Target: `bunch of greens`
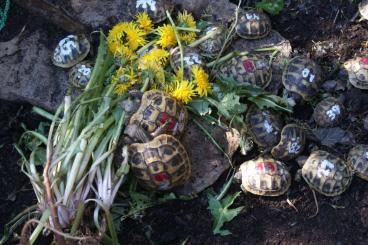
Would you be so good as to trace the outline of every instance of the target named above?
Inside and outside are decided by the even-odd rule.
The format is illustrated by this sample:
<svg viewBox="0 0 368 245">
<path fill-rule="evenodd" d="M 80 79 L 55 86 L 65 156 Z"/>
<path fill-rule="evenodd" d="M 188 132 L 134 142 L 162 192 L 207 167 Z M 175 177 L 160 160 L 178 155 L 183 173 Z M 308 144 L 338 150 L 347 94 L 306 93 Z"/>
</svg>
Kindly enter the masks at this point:
<svg viewBox="0 0 368 245">
<path fill-rule="evenodd" d="M 272 15 L 277 15 L 283 10 L 284 6 L 284 0 L 263 0 L 261 1 L 256 3 L 256 7 L 260 9 L 262 9 Z"/>
</svg>

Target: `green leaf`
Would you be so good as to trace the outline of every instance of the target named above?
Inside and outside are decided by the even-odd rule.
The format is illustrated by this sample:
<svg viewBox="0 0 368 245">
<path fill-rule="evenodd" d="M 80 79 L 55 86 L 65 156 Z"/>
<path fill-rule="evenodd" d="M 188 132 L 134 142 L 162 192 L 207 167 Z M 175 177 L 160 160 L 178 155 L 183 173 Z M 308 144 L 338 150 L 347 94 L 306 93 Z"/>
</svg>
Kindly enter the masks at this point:
<svg viewBox="0 0 368 245">
<path fill-rule="evenodd" d="M 210 103 L 208 101 L 201 99 L 195 99 L 189 103 L 189 106 L 196 112 L 201 116 L 212 113 L 211 112 Z"/>
<path fill-rule="evenodd" d="M 272 15 L 277 15 L 281 12 L 284 7 L 284 0 L 262 0 L 261 2 L 257 2 L 256 4 L 256 8 L 261 9 Z"/>
<path fill-rule="evenodd" d="M 272 95 L 261 95 L 263 96 L 253 97 L 248 97 L 247 99 L 252 102 L 256 104 L 260 109 L 267 108 L 273 108 L 273 109 L 287 112 L 291 113 L 293 112 L 292 109 L 285 100 L 278 96 Z"/>
<path fill-rule="evenodd" d="M 209 209 L 214 219 L 213 229 L 213 233 L 216 234 L 220 234 L 218 235 L 225 236 L 231 234 L 230 230 L 222 229 L 224 223 L 229 222 L 232 220 L 243 210 L 244 206 L 239 207 L 232 209 L 230 207 L 238 196 L 239 196 L 241 192 L 237 192 L 231 195 L 226 196 L 223 200 L 219 201 L 216 197 L 213 192 L 207 192 L 208 201 L 209 205 L 208 209 Z"/>
<path fill-rule="evenodd" d="M 218 111 L 228 119 L 230 119 L 234 116 L 245 112 L 246 110 L 246 105 L 240 103 L 240 97 L 234 93 L 229 93 L 224 96 L 224 97 L 220 102 L 218 106 Z"/>
</svg>

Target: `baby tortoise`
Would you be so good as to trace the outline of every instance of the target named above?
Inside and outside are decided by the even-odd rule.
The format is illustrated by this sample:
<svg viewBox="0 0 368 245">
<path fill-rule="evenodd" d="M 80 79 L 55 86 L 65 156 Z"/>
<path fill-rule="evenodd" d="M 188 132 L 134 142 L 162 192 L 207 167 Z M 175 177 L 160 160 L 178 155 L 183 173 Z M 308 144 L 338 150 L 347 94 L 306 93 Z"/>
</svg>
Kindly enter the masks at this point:
<svg viewBox="0 0 368 245">
<path fill-rule="evenodd" d="M 246 123 L 248 126 L 249 132 L 253 139 L 256 144 L 261 147 L 266 148 L 270 148 L 276 145 L 280 140 L 280 133 L 282 129 L 283 125 L 282 119 L 281 119 L 280 115 L 271 110 L 267 109 L 260 109 L 255 106 L 251 106 L 248 111 L 246 117 Z"/>
<path fill-rule="evenodd" d="M 272 70 L 268 60 L 260 56 L 242 56 L 233 58 L 220 67 L 220 73 L 224 74 L 225 76 L 233 78 L 241 84 L 248 83 L 264 88 L 268 86 L 271 80 L 272 76 Z"/>
<path fill-rule="evenodd" d="M 186 78 L 190 78 L 192 77 L 191 70 L 192 66 L 196 65 L 200 65 L 203 63 L 202 56 L 201 56 L 199 51 L 195 48 L 187 47 L 185 47 L 183 51 L 183 58 L 184 74 Z M 181 59 L 180 50 L 178 46 L 170 51 L 170 64 L 174 71 L 178 72 L 181 67 Z"/>
<path fill-rule="evenodd" d="M 262 38 L 266 36 L 270 33 L 271 27 L 271 22 L 269 18 L 265 13 L 257 11 L 258 10 L 246 10 L 248 11 L 243 11 L 240 15 L 239 20 L 236 27 L 236 32 L 239 37 L 246 39 L 258 39 Z"/>
<path fill-rule="evenodd" d="M 65 68 L 69 68 L 75 65 L 83 60 L 88 54 L 90 50 L 90 43 L 84 35 L 70 35 L 60 41 L 56 47 L 53 54 L 52 59 L 53 64 L 60 67 Z"/>
<path fill-rule="evenodd" d="M 133 142 L 143 142 L 147 141 L 142 134 L 140 134 L 140 127 L 152 137 L 154 137 L 162 133 L 169 134 L 178 137 L 180 137 L 183 132 L 188 120 L 188 114 L 185 106 L 169 95 L 159 90 L 151 90 L 144 93 L 142 98 L 140 101 L 140 105 L 137 111 L 130 117 L 129 122 L 125 129 L 124 133 L 130 137 Z"/>
<path fill-rule="evenodd" d="M 362 145 L 362 144 L 354 147 L 350 150 L 348 155 L 348 159 L 347 161 L 349 165 L 353 170 L 356 175 L 363 179 L 368 181 L 368 145 Z"/>
<path fill-rule="evenodd" d="M 93 66 L 92 62 L 88 61 L 83 61 L 72 68 L 69 74 L 69 79 L 74 86 L 78 88 L 84 89 L 89 81 L 92 73 L 93 67 Z"/>
<path fill-rule="evenodd" d="M 339 195 L 348 189 L 352 179 L 352 173 L 350 169 L 347 164 L 343 160 L 336 156 L 325 151 L 319 150 L 311 153 L 307 160 L 303 165 L 301 172 L 303 178 L 311 188 L 322 194 L 326 196 L 335 196 Z"/>
<path fill-rule="evenodd" d="M 154 24 L 156 24 L 166 20 L 167 16 L 166 13 L 167 9 L 170 13 L 172 11 L 174 6 L 173 5 L 172 1 L 166 0 L 132 0 L 134 1 L 130 1 L 130 5 L 129 9 L 132 16 L 136 16 L 138 13 L 145 12 L 148 14 Z"/>
<path fill-rule="evenodd" d="M 244 162 L 240 167 L 238 172 L 235 175 L 235 179 L 241 182 L 241 189 L 245 192 L 249 192 L 256 195 L 267 196 L 279 196 L 285 193 L 289 189 L 291 182 L 291 176 L 285 165 L 281 162 L 267 157 L 259 157 L 259 158 Z"/>
<path fill-rule="evenodd" d="M 322 81 L 321 76 L 321 71 L 319 66 L 315 62 L 310 59 L 298 56 L 291 59 L 283 73 L 282 81 L 285 88 L 290 92 L 295 93 L 299 95 L 306 101 L 310 101 L 317 93 Z"/>
<path fill-rule="evenodd" d="M 317 104 L 314 110 L 313 117 L 317 125 L 321 126 L 322 127 L 332 127 L 337 126 L 341 123 L 343 116 L 344 111 L 344 107 L 343 104 L 333 97 L 328 97 Z"/>
<path fill-rule="evenodd" d="M 354 87 L 365 90 L 368 89 L 368 57 L 358 57 L 351 59 L 344 63 L 344 68 L 348 71 L 349 81 Z"/>
<path fill-rule="evenodd" d="M 186 150 L 182 144 L 173 136 L 165 134 L 162 134 L 145 143 L 135 143 L 129 146 L 129 152 L 131 169 L 141 186 L 149 190 L 165 191 L 181 185 L 187 182 L 191 175 L 191 164 Z"/>
<path fill-rule="evenodd" d="M 271 153 L 274 158 L 284 160 L 289 160 L 293 159 L 303 152 L 305 146 L 306 140 L 306 135 L 304 129 L 299 126 L 295 124 L 288 124 L 282 129 L 280 142 L 274 147 L 273 146 Z"/>
<path fill-rule="evenodd" d="M 200 42 L 199 47 L 203 53 L 204 56 L 207 56 L 212 57 L 218 54 L 224 44 L 225 40 L 226 33 L 223 27 L 217 25 L 211 24 L 204 30 L 204 34 L 200 39 L 199 37 L 198 41 L 201 41 L 201 39 L 205 39 L 204 41 Z"/>
</svg>

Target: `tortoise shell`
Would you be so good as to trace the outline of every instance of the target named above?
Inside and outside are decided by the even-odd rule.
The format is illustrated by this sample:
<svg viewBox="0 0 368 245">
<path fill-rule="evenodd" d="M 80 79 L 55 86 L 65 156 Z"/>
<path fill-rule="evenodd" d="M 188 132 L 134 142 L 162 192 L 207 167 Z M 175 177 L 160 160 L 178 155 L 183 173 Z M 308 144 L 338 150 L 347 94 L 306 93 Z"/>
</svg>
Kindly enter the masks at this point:
<svg viewBox="0 0 368 245">
<path fill-rule="evenodd" d="M 203 62 L 202 57 L 200 54 L 199 50 L 189 47 L 185 47 L 183 51 L 183 56 L 184 74 L 186 78 L 190 78 L 192 77 L 191 70 L 192 66 L 195 65 L 201 65 Z M 181 59 L 180 50 L 178 46 L 170 51 L 170 64 L 174 71 L 177 73 L 181 66 Z"/>
<path fill-rule="evenodd" d="M 349 167 L 343 160 L 336 156 L 325 151 L 318 150 L 311 153 L 307 160 L 303 166 L 302 171 L 302 176 L 303 178 L 311 188 L 322 194 L 326 196 L 335 196 L 339 195 L 345 191 L 349 186 L 351 182 L 352 178 L 352 173 Z"/>
<path fill-rule="evenodd" d="M 259 157 L 259 158 L 244 162 L 240 167 L 239 171 L 236 175 L 236 178 L 241 179 L 241 187 L 244 192 L 248 192 L 252 193 L 256 195 L 269 196 L 278 196 L 283 194 L 289 189 L 291 182 L 291 176 L 285 165 L 282 162 L 274 160 L 275 159 L 264 157 Z"/>
<path fill-rule="evenodd" d="M 272 71 L 271 67 L 269 63 L 265 58 L 258 56 L 242 56 L 233 58 L 220 67 L 220 73 L 224 74 L 225 76 L 234 78 L 237 81 L 242 84 L 245 83 L 249 83 L 264 88 L 268 86 L 271 80 L 272 76 Z"/>
<path fill-rule="evenodd" d="M 344 68 L 348 71 L 349 81 L 354 87 L 361 89 L 368 89 L 368 57 L 358 57 L 351 59 L 344 63 Z"/>
<path fill-rule="evenodd" d="M 270 33 L 271 27 L 271 22 L 269 18 L 265 13 L 257 11 L 258 10 L 246 10 L 248 11 L 243 11 L 240 16 L 239 20 L 236 27 L 236 32 L 239 37 L 246 39 L 258 39 L 262 38 L 266 36 Z"/>
<path fill-rule="evenodd" d="M 368 0 L 363 0 L 359 3 L 359 7 L 358 5 L 360 15 L 365 19 L 368 20 Z"/>
<path fill-rule="evenodd" d="M 302 128 L 295 124 L 288 124 L 282 129 L 280 142 L 274 147 L 273 148 L 271 152 L 272 156 L 278 159 L 286 160 L 290 160 L 293 159 L 299 155 L 304 150 L 306 137 L 305 131 Z"/>
<path fill-rule="evenodd" d="M 170 135 L 162 134 L 150 141 L 146 143 L 135 143 L 129 146 L 129 152 L 131 168 L 133 172 L 138 180 L 138 183 L 147 189 L 164 191 L 183 184 L 191 177 L 191 164 L 186 150 L 182 144 L 174 137 Z"/>
<path fill-rule="evenodd" d="M 358 145 L 354 147 L 353 147 L 349 152 L 347 161 L 349 165 L 353 170 L 356 175 L 365 180 L 368 180 L 368 145 Z"/>
<path fill-rule="evenodd" d="M 92 63 L 89 61 L 85 61 L 78 64 L 71 69 L 69 75 L 69 79 L 74 86 L 78 88 L 85 88 L 90 79 L 92 73 L 93 67 Z"/>
<path fill-rule="evenodd" d="M 207 39 L 199 44 L 199 47 L 203 53 L 203 54 L 211 57 L 218 54 L 224 44 L 225 40 L 226 33 L 223 27 L 214 25 L 212 24 L 207 27 L 204 31 L 204 36 L 202 37 L 211 37 Z"/>
<path fill-rule="evenodd" d="M 129 121 L 129 125 L 136 125 L 140 127 L 150 134 L 154 133 L 159 127 L 166 123 L 168 123 L 164 133 L 173 135 L 179 137 L 183 132 L 188 120 L 188 115 L 186 107 L 174 98 L 167 94 L 161 91 L 157 90 L 151 90 L 144 93 L 142 97 L 140 106 L 136 112 L 132 115 Z"/>
<path fill-rule="evenodd" d="M 282 129 L 283 125 L 282 119 L 281 119 L 280 115 L 271 110 L 267 109 L 260 109 L 255 106 L 252 106 L 247 113 L 246 118 L 246 122 L 248 126 L 251 135 L 254 141 L 258 146 L 263 147 L 272 147 L 276 145 L 280 140 L 280 133 Z"/>
<path fill-rule="evenodd" d="M 317 104 L 314 110 L 313 117 L 317 125 L 321 126 L 322 127 L 333 127 L 338 125 L 341 123 L 343 116 L 344 108 L 343 104 L 339 102 L 336 98 L 332 97 L 328 97 Z"/>
<path fill-rule="evenodd" d="M 84 35 L 70 35 L 60 41 L 56 47 L 53 54 L 52 59 L 53 64 L 60 67 L 65 68 L 69 68 L 82 61 L 88 54 L 90 50 L 90 43 Z"/>
<path fill-rule="evenodd" d="M 305 101 L 309 101 L 316 95 L 321 84 L 321 71 L 319 66 L 313 61 L 307 58 L 297 56 L 290 60 L 286 68 L 283 73 L 282 81 L 284 86 L 288 91 L 293 92 L 301 96 Z"/>
<path fill-rule="evenodd" d="M 136 16 L 137 14 L 142 12 L 146 12 L 154 24 L 155 24 L 159 23 L 167 19 L 166 11 L 172 12 L 174 6 L 173 5 L 171 1 L 165 0 L 132 0 L 134 1 L 130 1 L 130 5 L 129 9 L 130 13 L 132 16 Z"/>
</svg>

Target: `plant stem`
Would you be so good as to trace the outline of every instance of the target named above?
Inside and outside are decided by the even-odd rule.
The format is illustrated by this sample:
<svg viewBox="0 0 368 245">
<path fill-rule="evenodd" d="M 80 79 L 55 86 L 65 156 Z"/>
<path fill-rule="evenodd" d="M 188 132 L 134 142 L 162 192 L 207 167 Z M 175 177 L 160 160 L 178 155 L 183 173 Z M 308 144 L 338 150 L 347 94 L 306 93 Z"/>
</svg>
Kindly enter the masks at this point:
<svg viewBox="0 0 368 245">
<path fill-rule="evenodd" d="M 142 92 L 142 93 L 146 91 L 149 85 L 149 81 L 150 81 L 149 77 L 146 77 L 144 81 L 144 83 L 140 91 Z"/>
<path fill-rule="evenodd" d="M 167 16 L 173 28 L 175 34 L 175 38 L 176 37 L 180 52 L 181 66 L 181 70 L 184 70 L 184 53 L 181 41 L 180 40 L 180 39 L 177 28 L 169 12 L 170 11 L 166 11 Z"/>
<path fill-rule="evenodd" d="M 111 236 L 112 242 L 113 245 L 117 245 L 119 244 L 115 228 L 111 214 L 108 209 L 105 209 L 105 214 L 109 230 Z"/>
<path fill-rule="evenodd" d="M 71 232 L 72 236 L 73 235 L 77 232 L 77 230 L 79 227 L 81 220 L 82 219 L 85 208 L 85 205 L 83 201 L 81 201 L 78 206 L 76 216 L 74 221 L 72 225 Z"/>
<path fill-rule="evenodd" d="M 40 222 L 37 226 L 36 228 L 31 235 L 29 239 L 29 243 L 30 245 L 34 244 L 34 243 L 40 234 L 42 230 L 44 225 L 42 224 L 45 224 L 50 216 L 50 210 L 48 209 L 46 209 L 43 213 L 41 217 Z"/>
</svg>

